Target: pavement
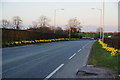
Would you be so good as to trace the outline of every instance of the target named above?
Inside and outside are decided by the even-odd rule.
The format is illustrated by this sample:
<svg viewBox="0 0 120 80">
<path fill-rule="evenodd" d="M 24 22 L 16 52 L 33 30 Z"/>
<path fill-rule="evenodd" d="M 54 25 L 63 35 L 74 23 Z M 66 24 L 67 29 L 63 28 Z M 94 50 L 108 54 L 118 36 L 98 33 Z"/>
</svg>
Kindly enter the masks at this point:
<svg viewBox="0 0 120 80">
<path fill-rule="evenodd" d="M 85 66 L 79 69 L 76 75 L 76 78 L 106 78 L 111 79 L 109 78 L 114 79 L 116 78 L 115 75 L 113 75 L 112 71 L 111 71 L 107 69 L 102 67 L 98 67 L 94 66 L 90 67 L 88 66 L 89 65 Z"/>
<path fill-rule="evenodd" d="M 39 43 L 38 45 L 24 46 L 8 48 L 3 48 L 2 51 L 2 77 L 5 78 L 74 78 L 76 73 L 78 69 L 86 65 L 88 61 L 89 56 L 91 48 L 94 42 L 94 40 L 81 40 L 77 41 L 66 41 L 47 43 L 40 45 Z"/>
</svg>

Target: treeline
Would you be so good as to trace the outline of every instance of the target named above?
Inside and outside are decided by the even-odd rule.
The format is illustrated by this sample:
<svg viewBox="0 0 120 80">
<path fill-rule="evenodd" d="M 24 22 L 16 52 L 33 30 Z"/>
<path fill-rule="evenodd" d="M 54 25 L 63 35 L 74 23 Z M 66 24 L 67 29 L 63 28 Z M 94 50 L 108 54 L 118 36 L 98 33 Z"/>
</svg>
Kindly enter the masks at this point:
<svg viewBox="0 0 120 80">
<path fill-rule="evenodd" d="M 30 40 L 35 40 L 46 39 L 50 39 L 63 38 L 67 38 L 70 36 L 66 33 L 67 34 L 63 33 L 65 34 L 51 33 L 45 33 L 37 31 L 31 30 L 23 30 L 9 29 L 2 29 L 2 41 L 3 43 L 15 41 Z M 73 34 L 72 33 L 71 38 L 78 38 L 79 36 L 75 34 Z"/>
<path fill-rule="evenodd" d="M 82 38 L 81 36 L 77 36 L 79 35 L 76 33 L 81 32 L 81 28 L 80 23 L 76 18 L 73 18 L 69 19 L 67 24 L 67 28 L 63 30 L 61 27 L 57 26 L 56 25 L 52 26 L 49 25 L 50 19 L 48 17 L 44 16 L 40 16 L 37 21 L 33 21 L 32 26 L 27 28 L 28 29 L 22 29 L 22 25 L 23 21 L 19 16 L 14 16 L 11 21 L 4 19 L 2 21 L 2 42 L 4 43 L 14 41 L 29 40 L 33 40 L 48 39 L 64 38 Z"/>
<path fill-rule="evenodd" d="M 1 21 L 2 25 L 1 23 L 2 28 L 7 29 L 11 29 L 22 30 L 20 29 L 25 30 L 27 27 L 27 29 L 32 30 L 43 32 L 45 32 L 49 33 L 54 32 L 54 33 L 59 32 L 59 33 L 63 32 L 63 30 L 60 26 L 56 26 L 59 24 L 53 26 L 48 23 L 51 21 L 48 17 L 41 15 L 43 16 L 41 16 L 35 21 L 33 21 L 31 26 L 29 26 L 25 27 L 23 23 L 23 19 L 22 21 L 21 17 L 17 16 L 15 16 L 11 19 L 13 20 L 2 19 Z M 68 31 L 69 29 L 69 32 L 81 32 L 81 28 L 82 26 L 80 24 L 79 20 L 75 17 L 76 18 L 72 18 L 67 21 L 69 22 L 65 24 L 68 24 L 64 26 L 66 26 L 66 29 L 64 29 Z"/>
</svg>

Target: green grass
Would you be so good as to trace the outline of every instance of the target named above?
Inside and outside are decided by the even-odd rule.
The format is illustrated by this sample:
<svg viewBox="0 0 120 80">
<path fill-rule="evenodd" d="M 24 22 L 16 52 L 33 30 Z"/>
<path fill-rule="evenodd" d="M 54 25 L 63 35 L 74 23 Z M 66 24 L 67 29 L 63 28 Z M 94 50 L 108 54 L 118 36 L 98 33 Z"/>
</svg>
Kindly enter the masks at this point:
<svg viewBox="0 0 120 80">
<path fill-rule="evenodd" d="M 116 55 L 118 56 L 110 56 L 109 53 L 110 52 L 108 52 L 104 49 L 102 47 L 97 40 L 93 45 L 91 53 L 92 53 L 90 57 L 89 65 L 90 64 L 97 66 L 104 67 L 105 67 L 110 69 L 116 72 L 120 73 L 120 60 L 117 58 L 120 58 L 120 56 Z"/>
<path fill-rule="evenodd" d="M 92 33 L 76 33 L 80 36 L 81 35 L 83 37 L 96 38 L 97 38 L 101 35 L 100 34 Z M 108 34 L 104 34 L 105 37 L 111 36 L 113 35 Z"/>
</svg>

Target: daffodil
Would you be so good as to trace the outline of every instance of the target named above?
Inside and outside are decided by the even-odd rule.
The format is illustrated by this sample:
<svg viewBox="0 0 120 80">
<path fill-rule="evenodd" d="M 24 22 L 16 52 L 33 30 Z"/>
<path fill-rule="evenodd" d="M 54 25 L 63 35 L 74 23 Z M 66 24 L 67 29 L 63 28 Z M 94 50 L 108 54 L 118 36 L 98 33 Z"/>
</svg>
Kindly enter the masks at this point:
<svg viewBox="0 0 120 80">
<path fill-rule="evenodd" d="M 112 56 L 116 55 L 120 55 L 120 50 L 110 47 L 108 47 L 108 45 L 104 43 L 99 39 L 98 41 L 100 45 L 101 43 L 102 47 L 103 48 L 107 51 L 111 52 L 110 55 Z"/>
</svg>

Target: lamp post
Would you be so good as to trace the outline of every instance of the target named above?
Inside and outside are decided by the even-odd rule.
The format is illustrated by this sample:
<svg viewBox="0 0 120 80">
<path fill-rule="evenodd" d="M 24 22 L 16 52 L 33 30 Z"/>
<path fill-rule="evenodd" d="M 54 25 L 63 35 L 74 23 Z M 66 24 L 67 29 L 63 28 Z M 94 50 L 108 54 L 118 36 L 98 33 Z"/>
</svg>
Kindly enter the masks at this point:
<svg viewBox="0 0 120 80">
<path fill-rule="evenodd" d="M 102 40 L 104 43 L 104 9 L 105 1 L 103 0 L 103 10 L 102 12 L 103 18 L 102 17 L 103 25 L 102 28 L 103 26 L 103 31 Z"/>
<path fill-rule="evenodd" d="M 97 9 L 98 10 L 100 11 L 100 27 L 102 27 L 102 9 Z M 102 28 L 100 28 L 100 39 L 102 39 Z M 94 10 L 97 8 L 92 8 L 90 9 Z"/>
<path fill-rule="evenodd" d="M 56 21 L 56 11 L 59 10 L 65 10 L 62 8 L 60 9 L 55 9 L 54 12 L 54 33 L 55 33 Z"/>
</svg>

